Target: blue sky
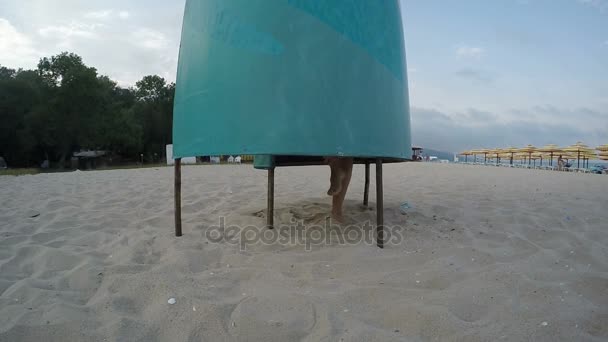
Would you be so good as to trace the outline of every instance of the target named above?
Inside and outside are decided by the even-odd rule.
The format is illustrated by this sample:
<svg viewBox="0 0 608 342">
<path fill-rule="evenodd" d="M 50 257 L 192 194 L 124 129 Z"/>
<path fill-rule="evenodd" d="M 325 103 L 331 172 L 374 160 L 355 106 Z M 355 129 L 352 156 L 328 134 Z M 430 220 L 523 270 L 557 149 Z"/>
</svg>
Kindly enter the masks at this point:
<svg viewBox="0 0 608 342">
<path fill-rule="evenodd" d="M 418 144 L 451 150 L 478 147 L 492 147 L 529 144 L 542 145 L 550 143 L 565 145 L 581 140 L 593 145 L 608 142 L 608 1 L 550 0 L 438 1 L 403 0 L 402 5 L 407 47 L 414 142 Z"/>
<path fill-rule="evenodd" d="M 569 145 L 581 140 L 593 146 L 608 142 L 608 0 L 401 0 L 407 51 L 413 138 L 415 144 L 450 151 L 479 147 L 492 147 L 548 144 Z M 68 50 L 82 55 L 86 62 L 125 85 L 130 85 L 146 74 L 159 74 L 170 80 L 174 80 L 184 1 L 153 1 L 0 0 L 0 64 L 15 67 L 34 68 L 39 58 Z"/>
</svg>

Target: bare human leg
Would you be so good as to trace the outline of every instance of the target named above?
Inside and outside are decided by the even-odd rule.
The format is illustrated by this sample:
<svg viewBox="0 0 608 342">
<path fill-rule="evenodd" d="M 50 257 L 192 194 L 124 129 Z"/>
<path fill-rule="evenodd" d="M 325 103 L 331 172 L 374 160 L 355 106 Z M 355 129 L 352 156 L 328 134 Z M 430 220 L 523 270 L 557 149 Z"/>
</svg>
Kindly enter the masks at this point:
<svg viewBox="0 0 608 342">
<path fill-rule="evenodd" d="M 342 184 L 342 173 L 340 167 L 340 158 L 336 157 L 327 157 L 326 159 L 329 166 L 331 170 L 330 183 L 330 187 L 327 193 L 329 196 L 333 196 L 341 192 Z"/>
<path fill-rule="evenodd" d="M 333 196 L 332 201 L 332 218 L 340 222 L 344 222 L 343 213 L 342 209 L 344 200 L 346 195 L 351 178 L 352 174 L 353 162 L 353 158 L 339 158 L 335 166 L 334 166 L 339 174 L 340 187 L 340 191 Z"/>
</svg>

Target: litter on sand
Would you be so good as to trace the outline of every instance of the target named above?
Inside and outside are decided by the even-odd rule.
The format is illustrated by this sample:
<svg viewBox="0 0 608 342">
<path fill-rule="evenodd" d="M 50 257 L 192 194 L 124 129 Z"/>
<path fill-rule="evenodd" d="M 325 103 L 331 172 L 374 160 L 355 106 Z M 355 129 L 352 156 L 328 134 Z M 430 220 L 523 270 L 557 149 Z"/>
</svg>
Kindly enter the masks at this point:
<svg viewBox="0 0 608 342">
<path fill-rule="evenodd" d="M 168 304 L 172 305 L 176 304 L 176 300 L 175 298 L 171 298 L 168 300 Z"/>
</svg>

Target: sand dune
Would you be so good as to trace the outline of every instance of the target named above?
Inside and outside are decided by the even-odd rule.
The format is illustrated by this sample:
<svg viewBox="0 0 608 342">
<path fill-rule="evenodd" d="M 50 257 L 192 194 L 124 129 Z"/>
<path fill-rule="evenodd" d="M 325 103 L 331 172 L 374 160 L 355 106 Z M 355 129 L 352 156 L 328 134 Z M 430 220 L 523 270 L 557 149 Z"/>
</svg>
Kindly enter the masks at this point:
<svg viewBox="0 0 608 342">
<path fill-rule="evenodd" d="M 171 168 L 64 173 L 0 178 L 0 341 L 375 341 L 486 341 L 490 340 L 605 341 L 608 335 L 608 176 L 474 166 L 411 163 L 385 166 L 385 222 L 402 234 L 403 240 L 382 250 L 366 244 L 341 244 L 338 240 L 354 228 L 333 227 L 329 244 L 314 243 L 308 247 L 296 242 L 239 244 L 234 241 L 216 241 L 211 234 L 224 216 L 225 225 L 261 226 L 265 223 L 266 174 L 249 166 L 185 166 L 183 172 L 183 208 L 184 238 L 173 237 L 173 181 Z M 276 175 L 276 225 L 304 222 L 303 235 L 316 229 L 322 233 L 331 201 L 326 195 L 330 168 L 324 167 L 278 168 Z M 375 220 L 375 210 L 362 208 L 363 172 L 361 165 L 355 169 L 347 200 L 347 223 L 352 224 Z M 275 237 L 291 238 L 290 230 L 277 228 Z M 412 208 L 401 210 L 400 205 L 406 201 Z M 369 199 L 375 202 L 373 181 Z"/>
</svg>

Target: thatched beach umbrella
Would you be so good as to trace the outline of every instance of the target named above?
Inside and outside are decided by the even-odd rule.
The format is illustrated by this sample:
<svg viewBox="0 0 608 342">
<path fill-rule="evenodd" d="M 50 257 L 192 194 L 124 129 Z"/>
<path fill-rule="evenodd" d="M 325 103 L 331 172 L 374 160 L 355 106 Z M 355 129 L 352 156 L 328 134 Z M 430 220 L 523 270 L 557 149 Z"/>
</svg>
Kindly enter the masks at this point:
<svg viewBox="0 0 608 342">
<path fill-rule="evenodd" d="M 595 149 L 599 151 L 599 152 L 597 155 L 598 158 L 602 160 L 608 160 L 608 144 L 607 144 L 596 147 Z"/>
<path fill-rule="evenodd" d="M 514 156 L 519 150 L 518 148 L 514 147 L 508 147 L 508 148 L 501 150 L 505 153 L 510 155 L 510 165 L 513 165 Z"/>
<path fill-rule="evenodd" d="M 519 149 L 518 152 L 522 153 L 526 153 L 528 156 L 528 163 L 530 166 L 531 162 L 531 154 L 537 151 L 537 148 L 530 144 L 525 147 Z"/>
<path fill-rule="evenodd" d="M 519 164 L 523 164 L 527 157 L 527 155 L 522 153 L 518 153 L 520 152 L 514 154 L 514 160 L 519 161 Z"/>
<path fill-rule="evenodd" d="M 560 152 L 560 157 L 564 160 L 566 164 L 571 164 L 571 161 L 577 160 L 578 156 L 576 153 L 570 152 L 562 152 L 561 154 Z M 569 166 L 572 167 L 572 166 L 573 165 Z"/>
<path fill-rule="evenodd" d="M 545 161 L 549 161 L 549 166 L 551 166 L 552 157 L 550 153 L 542 153 L 542 155 Z"/>
<path fill-rule="evenodd" d="M 522 161 L 522 165 L 531 164 L 532 160 L 531 155 L 528 153 L 524 152 L 520 152 L 519 155 Z"/>
<path fill-rule="evenodd" d="M 596 150 L 599 151 L 598 156 L 599 159 L 608 161 L 608 144 L 607 144 L 596 147 Z"/>
<path fill-rule="evenodd" d="M 469 151 L 474 157 L 475 161 L 477 161 L 477 155 L 484 155 L 484 162 L 485 164 L 485 160 L 488 153 L 488 150 L 480 149 L 475 149 L 470 151 Z"/>
<path fill-rule="evenodd" d="M 500 153 L 501 153 L 499 149 L 497 148 L 493 149 L 490 149 L 489 151 L 490 159 L 493 160 L 495 159 L 497 164 L 498 162 Z"/>
<path fill-rule="evenodd" d="M 537 154 L 533 154 L 531 156 L 530 154 L 529 160 L 533 163 L 532 165 L 535 169 L 536 165 L 536 160 L 540 159 L 539 158 Z"/>
<path fill-rule="evenodd" d="M 598 151 L 603 152 L 608 152 L 608 144 L 606 144 L 604 145 L 599 146 L 595 149 Z"/>
<path fill-rule="evenodd" d="M 598 155 L 592 150 L 590 150 L 582 155 L 583 161 L 583 167 L 585 168 L 589 168 L 589 161 L 598 159 Z"/>
<path fill-rule="evenodd" d="M 471 151 L 464 151 L 459 154 L 465 156 L 465 163 L 468 162 L 468 156 L 472 155 Z"/>
<path fill-rule="evenodd" d="M 490 154 L 490 150 L 489 149 L 481 148 L 483 149 L 478 149 L 475 151 L 479 154 L 483 154 L 484 156 L 484 165 L 487 161 L 487 155 Z"/>
<path fill-rule="evenodd" d="M 502 160 L 509 160 L 510 162 L 511 158 L 511 154 L 509 153 L 504 153 L 504 152 L 500 154 L 500 158 L 502 163 Z"/>
<path fill-rule="evenodd" d="M 577 143 L 568 147 L 563 149 L 563 151 L 576 153 L 577 157 L 577 168 L 580 168 L 580 163 L 581 155 L 590 151 L 590 148 L 586 145 L 581 142 L 577 142 Z"/>
<path fill-rule="evenodd" d="M 534 163 L 534 167 L 536 167 L 536 160 L 538 159 L 540 163 L 540 164 L 538 165 L 543 166 L 543 159 L 547 159 L 545 154 L 540 152 L 537 152 L 532 154 L 532 160 Z"/>
<path fill-rule="evenodd" d="M 535 163 L 536 159 L 539 159 L 541 168 L 543 165 L 543 159 L 547 159 L 548 155 L 544 153 L 539 152 L 532 154 L 532 159 L 534 162 L 534 167 L 536 166 Z"/>
<path fill-rule="evenodd" d="M 608 150 L 604 152 L 605 151 L 597 150 L 598 151 L 591 149 L 589 150 L 583 154 L 583 158 L 585 162 L 586 160 L 586 165 L 587 169 L 589 166 L 589 162 L 592 160 L 595 160 L 602 159 L 598 157 L 603 153 L 604 153 L 608 154 Z"/>
<path fill-rule="evenodd" d="M 550 165 L 552 166 L 554 154 L 562 152 L 562 149 L 556 145 L 554 144 L 550 144 L 538 149 L 539 152 L 544 152 L 549 154 L 550 156 Z"/>
<path fill-rule="evenodd" d="M 474 159 L 473 160 L 474 163 L 477 162 L 477 154 L 481 154 L 476 150 L 471 150 L 468 152 L 470 152 Z"/>
</svg>

